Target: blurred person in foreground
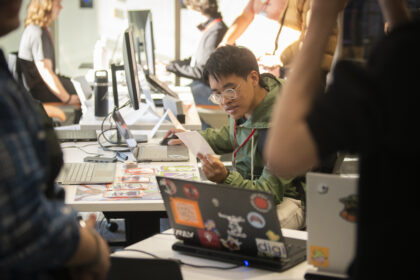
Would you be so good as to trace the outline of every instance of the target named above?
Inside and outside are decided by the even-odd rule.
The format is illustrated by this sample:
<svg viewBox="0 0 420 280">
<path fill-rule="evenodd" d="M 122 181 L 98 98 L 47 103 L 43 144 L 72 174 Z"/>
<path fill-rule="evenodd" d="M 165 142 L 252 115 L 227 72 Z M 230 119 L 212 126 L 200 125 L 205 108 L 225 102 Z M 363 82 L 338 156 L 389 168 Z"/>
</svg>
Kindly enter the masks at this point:
<svg viewBox="0 0 420 280">
<path fill-rule="evenodd" d="M 35 100 L 14 79 L 8 68 L 2 51 L 0 51 L 0 205 L 0 273 L 2 279 L 105 279 L 110 265 L 108 244 L 94 229 L 96 218 L 92 214 L 87 221 L 80 223 L 75 212 L 57 197 L 54 180 L 58 173 L 62 164 L 62 154 L 51 124 L 39 102 Z M 19 12 L 22 0 L 0 0 L 0 37 L 19 27 Z"/>
<path fill-rule="evenodd" d="M 420 210 L 418 199 L 420 192 L 416 182 L 416 175 L 420 167 L 418 162 L 420 137 L 414 131 L 420 119 L 418 112 L 419 97 L 418 68 L 420 64 L 420 22 L 412 20 L 404 0 L 378 0 L 387 25 L 387 33 L 372 52 L 366 66 L 362 67 L 348 61 L 339 61 L 333 72 L 333 80 L 325 92 L 317 91 L 323 51 L 338 14 L 345 6 L 347 0 L 313 0 L 312 14 L 303 46 L 292 67 L 291 73 L 282 93 L 282 98 L 277 100 L 272 119 L 273 125 L 268 137 L 264 154 L 270 168 L 278 176 L 293 176 L 304 172 L 315 166 L 324 158 L 337 151 L 356 153 L 360 155 L 359 202 L 357 221 L 357 234 L 356 255 L 349 272 L 352 279 L 411 279 L 417 276 L 417 259 L 412 254 L 420 250 L 418 239 L 420 228 L 414 225 Z"/>
</svg>

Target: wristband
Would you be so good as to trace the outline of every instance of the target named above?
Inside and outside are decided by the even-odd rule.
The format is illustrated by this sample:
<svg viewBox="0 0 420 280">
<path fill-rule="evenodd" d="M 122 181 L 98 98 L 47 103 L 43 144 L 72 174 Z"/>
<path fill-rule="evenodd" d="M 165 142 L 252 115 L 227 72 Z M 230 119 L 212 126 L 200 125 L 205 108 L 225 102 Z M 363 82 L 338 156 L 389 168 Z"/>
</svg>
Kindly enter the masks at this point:
<svg viewBox="0 0 420 280">
<path fill-rule="evenodd" d="M 73 95 L 69 94 L 69 98 L 67 99 L 68 100 L 63 103 L 65 104 L 69 104 L 70 100 L 71 100 L 71 96 Z"/>
</svg>

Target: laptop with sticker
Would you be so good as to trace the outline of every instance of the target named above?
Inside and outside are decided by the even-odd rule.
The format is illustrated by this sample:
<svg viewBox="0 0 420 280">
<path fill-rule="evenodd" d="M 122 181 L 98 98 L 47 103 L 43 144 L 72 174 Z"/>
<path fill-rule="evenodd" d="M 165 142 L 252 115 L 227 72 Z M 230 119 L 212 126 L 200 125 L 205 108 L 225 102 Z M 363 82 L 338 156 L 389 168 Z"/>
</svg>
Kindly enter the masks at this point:
<svg viewBox="0 0 420 280">
<path fill-rule="evenodd" d="M 172 245 L 173 250 L 195 256 L 264 269 L 278 271 L 283 271 L 298 264 L 306 259 L 306 240 L 286 238 L 282 234 L 273 198 L 270 194 L 263 192 L 238 188 L 226 185 L 184 180 L 160 176 L 156 176 L 159 187 L 169 219 L 170 224 L 178 241 Z"/>
<path fill-rule="evenodd" d="M 316 267 L 316 271 L 309 270 L 307 279 L 312 279 L 309 275 L 321 275 L 334 277 L 337 279 L 347 279 L 347 272 L 355 253 L 356 239 L 356 221 L 357 203 L 358 199 L 357 194 L 357 188 L 358 176 L 354 175 L 348 176 L 318 173 L 310 173 L 306 174 L 307 214 L 307 228 L 308 236 L 307 247 L 308 263 Z"/>
</svg>

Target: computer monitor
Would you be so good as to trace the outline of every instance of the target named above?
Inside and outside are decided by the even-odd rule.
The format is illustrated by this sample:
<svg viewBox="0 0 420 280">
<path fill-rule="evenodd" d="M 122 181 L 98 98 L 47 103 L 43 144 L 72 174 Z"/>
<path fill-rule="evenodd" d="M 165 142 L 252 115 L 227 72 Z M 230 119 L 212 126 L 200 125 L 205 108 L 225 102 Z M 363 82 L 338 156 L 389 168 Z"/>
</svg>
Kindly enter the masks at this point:
<svg viewBox="0 0 420 280">
<path fill-rule="evenodd" d="M 124 68 L 125 72 L 126 81 L 130 99 L 131 104 L 134 110 L 138 110 L 141 98 L 141 89 L 139 81 L 137 63 L 135 56 L 134 45 L 133 30 L 133 26 L 130 25 L 124 32 L 123 49 Z"/>
<path fill-rule="evenodd" d="M 136 50 L 138 55 L 138 60 L 139 64 L 146 61 L 146 65 L 143 65 L 147 73 L 151 75 L 156 75 L 155 63 L 154 40 L 153 25 L 152 18 L 152 14 L 150 10 L 134 10 L 128 11 L 129 19 L 129 23 L 133 25 L 135 29 L 134 30 L 137 42 L 136 46 Z M 142 60 L 142 55 L 144 57 Z"/>
</svg>

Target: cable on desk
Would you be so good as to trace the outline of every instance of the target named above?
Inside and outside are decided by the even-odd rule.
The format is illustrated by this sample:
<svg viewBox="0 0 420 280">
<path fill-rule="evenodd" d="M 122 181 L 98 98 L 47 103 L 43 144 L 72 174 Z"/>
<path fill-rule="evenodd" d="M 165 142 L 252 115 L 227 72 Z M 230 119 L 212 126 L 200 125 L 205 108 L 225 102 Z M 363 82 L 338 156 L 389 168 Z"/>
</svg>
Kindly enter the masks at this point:
<svg viewBox="0 0 420 280">
<path fill-rule="evenodd" d="M 101 143 L 100 138 L 102 137 L 106 139 L 105 135 L 104 133 L 108 131 L 113 130 L 113 128 L 109 128 L 102 131 L 98 136 L 98 141 L 97 141 L 100 147 L 105 151 L 109 151 L 117 153 L 118 152 L 129 152 L 130 150 L 126 148 L 121 149 L 113 149 L 110 147 L 119 147 L 123 146 L 121 144 L 117 145 L 111 143 L 111 145 L 109 146 L 105 146 Z"/>
<path fill-rule="evenodd" d="M 162 235 L 168 235 L 173 236 L 176 234 L 172 233 L 164 233 L 160 232 L 162 233 L 156 233 Z"/>
<path fill-rule="evenodd" d="M 150 256 L 157 259 L 164 259 L 159 257 L 158 256 L 153 254 L 146 251 L 145 251 L 138 249 L 123 249 L 119 251 L 130 251 L 142 253 Z"/>
<path fill-rule="evenodd" d="M 61 147 L 62 149 L 71 148 L 76 148 L 87 154 L 98 156 L 103 156 L 103 154 L 91 152 L 85 151 L 87 150 L 82 149 L 83 147 L 96 145 L 96 143 L 92 144 L 88 144 L 83 146 L 74 146 L 76 145 L 70 146 L 65 146 Z"/>
<path fill-rule="evenodd" d="M 126 103 L 121 106 L 117 108 L 114 108 L 103 120 L 101 124 L 101 134 L 99 135 L 103 135 L 104 138 L 108 143 L 113 144 L 117 144 L 119 143 L 110 140 L 104 133 L 106 131 L 113 130 L 117 130 L 117 128 L 113 126 L 110 116 L 117 110 L 119 110 L 129 105 L 131 101 L 127 101 Z M 109 121 L 110 129 L 104 130 L 104 125 L 105 121 L 109 118 Z M 118 134 L 118 131 L 117 132 Z"/>
<path fill-rule="evenodd" d="M 158 256 L 143 250 L 137 249 L 123 249 L 119 251 L 129 251 L 142 253 L 153 257 L 154 258 L 158 259 L 171 260 L 176 262 L 181 265 L 184 265 L 196 268 L 216 269 L 227 270 L 234 269 L 242 266 L 240 265 L 235 265 L 226 267 L 214 266 L 197 265 L 183 262 L 179 259 L 168 258 L 164 258 L 158 257 Z"/>
<path fill-rule="evenodd" d="M 129 104 L 129 101 L 117 108 L 114 108 L 113 111 L 108 114 L 103 120 L 101 124 L 101 131 L 99 135 L 98 136 L 98 143 L 103 150 L 117 153 L 120 152 L 128 152 L 131 150 L 127 149 L 113 149 L 109 147 L 119 147 L 122 145 L 121 144 L 110 140 L 106 135 L 105 132 L 113 130 L 117 130 L 117 134 L 118 132 L 117 128 L 113 126 L 110 116 L 117 110 L 119 110 L 125 107 Z M 105 146 L 101 143 L 100 139 L 102 136 L 105 140 L 107 142 L 115 146 Z M 104 129 L 104 125 L 105 121 L 109 118 L 109 122 L 110 128 L 106 129 Z"/>
</svg>

